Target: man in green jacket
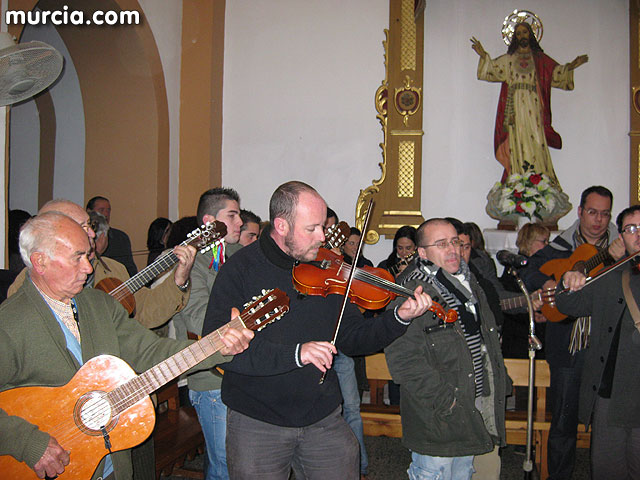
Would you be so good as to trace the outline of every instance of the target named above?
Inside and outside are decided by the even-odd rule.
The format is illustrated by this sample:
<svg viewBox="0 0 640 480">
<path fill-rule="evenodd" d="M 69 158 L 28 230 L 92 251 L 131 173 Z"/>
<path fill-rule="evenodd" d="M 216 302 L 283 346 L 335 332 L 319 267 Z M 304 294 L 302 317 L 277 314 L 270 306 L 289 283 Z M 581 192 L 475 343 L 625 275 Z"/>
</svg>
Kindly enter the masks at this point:
<svg viewBox="0 0 640 480">
<path fill-rule="evenodd" d="M 494 451 L 493 463 L 484 458 L 482 463 L 492 463 L 490 478 L 499 478 L 499 460 L 496 447 L 503 445 L 506 437 L 504 425 L 506 374 L 494 318 L 483 291 L 461 256 L 459 238 L 455 228 L 448 220 L 436 218 L 424 222 L 419 228 L 417 234 L 418 255 L 417 266 L 403 281 L 404 286 L 412 290 L 419 286 L 446 310 L 455 309 L 459 319 L 453 323 L 446 323 L 429 311 L 414 320 L 405 333 L 384 350 L 393 381 L 400 384 L 403 437 L 403 444 L 412 451 L 412 461 L 408 473 L 411 480 L 430 478 L 433 472 L 441 472 L 443 480 L 470 478 L 474 470 L 474 457 Z M 484 474 L 489 468 L 483 465 Z"/>
<path fill-rule="evenodd" d="M 57 386 L 66 384 L 86 361 L 98 355 L 107 354 L 122 358 L 138 372 L 147 369 L 189 345 L 188 341 L 181 342 L 159 337 L 136 322 L 131 321 L 123 307 L 111 297 L 94 289 L 83 289 L 87 276 L 93 271 L 88 259 L 90 247 L 86 232 L 71 218 L 56 212 L 49 212 L 30 219 L 20 231 L 20 251 L 28 270 L 27 280 L 20 289 L 0 307 L 0 391 L 34 385 Z M 60 445 L 55 437 L 20 417 L 7 415 L 0 404 L 0 455 L 10 455 L 31 467 L 39 478 L 52 477 L 62 473 L 69 462 L 84 460 L 70 455 L 64 441 Z M 224 348 L 200 364 L 198 368 L 210 368 L 229 359 L 223 356 L 243 352 L 254 334 L 245 328 L 241 331 L 229 328 L 222 338 Z M 101 462 L 92 477 L 119 480 L 131 478 L 132 473 L 128 450 L 107 455 Z"/>
</svg>

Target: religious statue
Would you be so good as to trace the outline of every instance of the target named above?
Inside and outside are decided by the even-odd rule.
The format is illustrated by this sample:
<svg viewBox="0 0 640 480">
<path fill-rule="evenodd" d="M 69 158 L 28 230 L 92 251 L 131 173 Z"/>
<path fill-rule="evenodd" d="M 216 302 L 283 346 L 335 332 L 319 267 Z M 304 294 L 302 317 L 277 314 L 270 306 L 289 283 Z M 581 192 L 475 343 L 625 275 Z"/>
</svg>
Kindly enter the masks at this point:
<svg viewBox="0 0 640 480">
<path fill-rule="evenodd" d="M 512 174 L 544 174 L 554 183 L 559 185 L 552 163 L 548 147 L 560 149 L 563 141 L 551 124 L 550 92 L 552 87 L 573 91 L 573 70 L 588 61 L 588 55 L 580 55 L 568 64 L 560 65 L 544 53 L 537 40 L 529 22 L 521 21 L 516 25 L 506 54 L 492 60 L 477 38 L 471 38 L 472 48 L 480 57 L 477 72 L 478 79 L 493 82 L 502 82 L 495 125 L 494 146 L 496 158 L 504 167 L 503 181 Z"/>
</svg>

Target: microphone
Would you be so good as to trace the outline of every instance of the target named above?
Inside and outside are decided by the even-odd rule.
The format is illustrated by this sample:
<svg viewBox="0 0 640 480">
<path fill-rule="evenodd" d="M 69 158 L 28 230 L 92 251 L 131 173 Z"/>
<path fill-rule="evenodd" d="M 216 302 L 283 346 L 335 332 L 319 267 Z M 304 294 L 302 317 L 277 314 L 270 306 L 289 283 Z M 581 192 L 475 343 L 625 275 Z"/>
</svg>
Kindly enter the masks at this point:
<svg viewBox="0 0 640 480">
<path fill-rule="evenodd" d="M 512 267 L 519 268 L 527 265 L 528 260 L 525 256 L 521 255 L 515 254 L 507 250 L 499 250 L 496 255 L 497 260 L 504 266 L 508 267 Z"/>
</svg>

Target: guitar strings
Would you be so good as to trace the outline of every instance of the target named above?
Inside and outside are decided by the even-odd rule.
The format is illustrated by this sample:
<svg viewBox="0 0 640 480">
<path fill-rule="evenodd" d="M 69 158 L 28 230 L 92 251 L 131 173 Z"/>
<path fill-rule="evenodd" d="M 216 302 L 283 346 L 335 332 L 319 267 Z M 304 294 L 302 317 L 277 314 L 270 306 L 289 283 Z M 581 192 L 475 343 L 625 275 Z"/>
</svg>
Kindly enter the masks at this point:
<svg viewBox="0 0 640 480">
<path fill-rule="evenodd" d="M 128 285 L 141 281 L 146 272 L 154 269 L 158 270 L 156 274 L 160 273 L 169 268 L 179 261 L 173 250 L 171 250 L 160 255 L 157 259 L 144 269 L 133 276 L 108 293 L 119 301 L 129 295 L 134 294 L 128 289 Z M 208 228 L 200 232 L 199 235 L 186 239 L 179 245 L 184 246 L 189 245 L 196 240 L 200 239 L 200 237 L 204 237 L 204 244 L 214 243 L 221 235 L 214 229 Z M 208 234 L 212 237 L 207 239 Z"/>
<path fill-rule="evenodd" d="M 136 396 L 140 395 L 143 388 L 139 387 L 131 392 L 126 392 L 125 385 L 135 385 L 136 381 L 146 374 L 150 379 L 153 374 L 153 379 L 158 385 L 149 392 L 151 393 L 178 376 L 189 368 L 217 352 L 225 346 L 220 337 L 230 327 L 233 322 L 242 322 L 242 325 L 246 325 L 254 313 L 247 310 L 201 340 L 192 344 L 139 375 L 131 378 L 109 392 L 101 392 L 98 398 L 102 400 L 113 392 L 119 389 L 123 391 L 125 395 L 112 404 L 107 400 L 106 404 L 98 401 L 93 405 L 82 411 L 82 416 L 89 422 L 94 419 L 102 417 L 109 413 L 109 423 L 122 412 L 148 397 L 148 393 L 143 395 L 131 405 L 122 408 Z M 57 440 L 63 447 L 69 450 L 70 442 L 87 434 L 78 427 L 75 422 L 61 421 L 50 429 L 48 433 Z M 205 355 L 193 365 L 184 357 L 183 352 L 188 349 L 195 360 L 198 352 Z M 161 371 L 163 363 L 167 368 L 168 373 L 162 373 L 163 381 L 157 383 L 157 378 L 152 372 L 157 369 Z M 173 361 L 181 372 L 175 374 L 167 364 Z M 208 353 L 203 347 L 205 339 L 215 349 Z M 192 348 L 197 346 L 195 354 Z M 266 306 L 262 305 L 261 311 Z M 279 312 L 276 308 L 274 311 Z"/>
<path fill-rule="evenodd" d="M 253 329 L 258 323 L 254 320 L 253 324 L 248 323 L 252 316 L 266 309 L 267 313 L 256 317 L 276 318 L 287 310 L 278 306 L 272 309 L 269 305 L 273 302 L 262 303 L 264 297 L 257 300 L 238 316 L 233 319 L 198 342 L 192 344 L 139 375 L 127 380 L 110 392 L 101 392 L 100 399 L 104 398 L 119 388 L 127 394 L 114 403 L 97 402 L 82 412 L 85 419 L 90 420 L 110 414 L 109 424 L 118 415 L 149 396 L 145 394 L 132 404 L 123 409 L 122 407 L 131 401 L 136 395 L 140 395 L 141 388 L 127 393 L 124 387 L 128 384 L 134 383 L 146 374 L 152 374 L 155 369 L 162 370 L 161 365 L 166 365 L 171 378 L 166 379 L 166 374 L 162 375 L 164 381 L 155 387 L 150 393 L 178 376 L 190 367 L 190 363 L 184 356 L 184 350 L 189 350 L 195 360 L 197 356 L 193 351 L 193 347 L 197 346 L 204 355 L 196 364 L 218 351 L 225 345 L 221 340 L 222 333 L 230 327 L 235 322 L 241 322 L 243 326 L 250 325 Z M 49 431 L 50 435 L 57 439 L 61 445 L 67 444 L 66 449 L 70 448 L 68 442 L 86 435 L 75 423 L 60 422 Z M 177 374 L 173 373 L 168 364 L 172 360 L 182 371 Z M 212 352 L 207 353 L 203 347 L 204 343 L 202 343 L 205 338 L 214 349 Z M 256 313 L 255 307 L 259 307 Z"/>
</svg>

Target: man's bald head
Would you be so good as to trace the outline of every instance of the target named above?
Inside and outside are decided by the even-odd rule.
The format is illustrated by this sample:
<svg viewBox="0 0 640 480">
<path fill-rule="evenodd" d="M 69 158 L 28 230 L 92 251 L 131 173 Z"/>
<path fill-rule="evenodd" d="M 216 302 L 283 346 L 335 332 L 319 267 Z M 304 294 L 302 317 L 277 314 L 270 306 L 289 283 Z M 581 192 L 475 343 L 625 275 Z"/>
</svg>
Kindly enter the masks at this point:
<svg viewBox="0 0 640 480">
<path fill-rule="evenodd" d="M 65 199 L 53 199 L 44 204 L 39 211 L 38 214 L 42 214 L 48 212 L 59 212 L 71 218 L 83 228 L 91 240 L 95 238 L 95 233 L 91 227 L 88 214 L 80 205 Z"/>
</svg>

